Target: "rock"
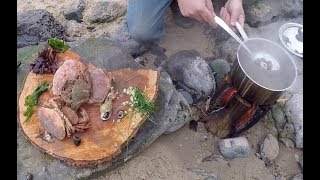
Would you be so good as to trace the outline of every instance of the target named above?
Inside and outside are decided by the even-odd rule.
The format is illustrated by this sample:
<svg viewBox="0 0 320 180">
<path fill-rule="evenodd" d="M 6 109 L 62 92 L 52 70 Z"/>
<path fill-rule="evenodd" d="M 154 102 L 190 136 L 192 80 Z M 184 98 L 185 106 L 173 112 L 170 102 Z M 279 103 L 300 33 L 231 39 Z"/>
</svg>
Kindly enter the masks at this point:
<svg viewBox="0 0 320 180">
<path fill-rule="evenodd" d="M 265 163 L 268 167 L 269 166 L 273 163 L 274 159 L 278 156 L 279 152 L 279 147 L 277 139 L 271 134 L 267 134 L 263 140 L 261 142 L 259 146 L 259 152 L 261 156 L 261 158 Z"/>
<path fill-rule="evenodd" d="M 36 45 L 40 43 L 38 42 L 42 42 L 46 41 L 51 38 L 56 37 L 61 39 L 65 39 L 65 28 L 56 20 L 52 14 L 46 10 L 42 9 L 39 9 L 35 10 L 30 10 L 22 13 L 18 15 L 17 20 L 17 47 L 19 48 L 31 45 Z"/>
<path fill-rule="evenodd" d="M 281 0 L 281 6 L 282 12 L 286 18 L 293 18 L 297 17 L 302 14 L 303 14 L 303 0 Z"/>
<path fill-rule="evenodd" d="M 303 169 L 303 155 L 302 153 L 299 157 L 298 162 L 301 169 L 302 171 Z"/>
<path fill-rule="evenodd" d="M 303 180 L 303 175 L 300 171 L 300 173 L 298 173 L 293 176 L 288 179 L 290 180 Z"/>
<path fill-rule="evenodd" d="M 217 83 L 222 81 L 225 75 L 226 74 L 231 71 L 231 69 L 230 65 L 226 60 L 222 59 L 218 59 L 208 62 L 208 64 L 212 71 L 216 73 L 215 75 L 215 79 Z"/>
<path fill-rule="evenodd" d="M 79 23 L 81 23 L 83 18 L 83 14 L 82 14 L 85 8 L 85 4 L 84 0 L 78 0 L 71 3 L 71 4 L 64 13 L 64 15 L 67 20 L 73 20 Z"/>
<path fill-rule="evenodd" d="M 252 27 L 256 27 L 270 23 L 282 19 L 295 18 L 303 14 L 303 0 L 284 0 L 280 1 L 274 0 L 266 0 L 262 1 L 244 1 L 243 3 L 246 20 L 246 24 L 247 23 Z"/>
<path fill-rule="evenodd" d="M 71 49 L 79 54 L 85 61 L 89 61 L 94 65 L 98 67 L 105 67 L 107 71 L 114 71 L 120 68 L 124 68 L 139 69 L 144 68 L 139 63 L 135 62 L 131 55 L 129 53 L 126 49 L 120 47 L 112 41 L 106 37 L 101 37 L 99 38 L 89 38 L 79 45 L 71 48 Z"/>
<path fill-rule="evenodd" d="M 228 40 L 220 44 L 219 48 L 215 48 L 214 53 L 217 53 L 219 56 L 219 58 L 227 60 L 229 63 L 233 63 L 236 59 L 237 54 L 237 50 L 239 46 L 239 43 L 233 38 L 229 38 Z M 220 52 L 217 52 L 218 51 Z"/>
<path fill-rule="evenodd" d="M 289 121 L 293 123 L 295 134 L 294 132 L 295 138 L 295 144 L 297 148 L 303 148 L 303 95 L 301 94 L 294 94 L 290 100 L 284 105 L 284 111 L 288 120 Z"/>
<path fill-rule="evenodd" d="M 33 175 L 31 173 L 27 172 L 26 176 L 26 180 L 32 180 L 33 179 Z"/>
<path fill-rule="evenodd" d="M 80 23 L 76 23 L 78 22 L 74 20 L 69 20 L 71 21 L 67 22 L 66 29 L 66 33 L 71 37 L 81 37 L 81 35 L 82 35 L 80 31 L 82 27 Z"/>
<path fill-rule="evenodd" d="M 136 41 L 129 35 L 124 26 L 122 26 L 115 31 L 115 32 L 110 35 L 110 39 L 116 43 L 120 46 L 128 50 L 133 57 L 136 57 L 141 55 L 146 52 L 150 49 L 149 44 L 142 44 Z"/>
<path fill-rule="evenodd" d="M 219 140 L 219 149 L 223 157 L 229 159 L 233 159 L 237 157 L 241 157 L 244 158 L 249 156 L 251 152 L 251 149 L 246 137 L 239 137 L 235 138 L 223 139 Z"/>
<path fill-rule="evenodd" d="M 177 92 L 179 92 L 187 101 L 190 105 L 193 104 L 193 100 L 191 95 L 187 92 L 181 89 L 178 89 Z"/>
<path fill-rule="evenodd" d="M 214 93 L 216 89 L 216 85 L 214 77 L 212 72 L 210 68 L 203 58 L 200 55 L 198 51 L 192 50 L 184 50 L 176 53 L 171 56 L 166 62 L 163 67 L 170 76 L 176 85 L 176 89 L 182 89 L 187 92 L 192 96 L 194 102 L 198 102 L 200 100 L 204 100 L 210 95 Z"/>
<path fill-rule="evenodd" d="M 97 167 L 86 168 L 82 168 L 67 166 L 49 155 L 40 152 L 37 148 L 32 145 L 24 137 L 20 127 L 17 125 L 17 179 L 25 180 L 26 172 L 30 172 L 34 177 L 34 179 L 86 179 L 100 173 L 105 173 L 114 169 L 123 164 L 131 158 L 136 156 L 148 147 L 160 136 L 165 133 L 169 133 L 175 131 L 185 124 L 190 121 L 190 116 L 191 110 L 188 103 L 176 90 L 173 84 L 162 76 L 165 73 L 161 73 L 160 82 L 157 96 L 159 101 L 159 111 L 153 114 L 149 117 L 152 121 L 146 121 L 141 127 L 133 139 L 129 143 L 128 148 L 115 157 L 112 162 L 99 164 Z M 105 54 L 100 56 L 98 55 L 105 53 L 101 50 L 110 51 L 120 51 L 119 48 L 110 41 L 102 38 L 91 38 L 84 41 L 80 41 L 73 45 L 71 50 L 76 50 L 86 56 L 85 59 L 95 64 L 99 64 L 99 67 L 103 67 L 103 57 L 106 57 L 108 52 Z M 33 61 L 33 55 L 44 46 L 27 47 L 18 49 L 17 61 L 21 61 L 23 66 Z M 118 70 L 127 67 L 127 64 L 135 63 L 132 58 L 126 58 L 127 63 L 123 63 L 111 68 L 114 70 Z M 22 71 L 18 71 L 17 75 L 22 77 L 23 80 L 25 76 Z M 22 80 L 17 82 L 17 87 L 21 87 Z M 127 51 L 124 56 L 128 55 Z"/>
<path fill-rule="evenodd" d="M 279 17 L 281 12 L 281 8 L 280 1 L 274 0 L 266 0 L 264 1 L 255 1 L 254 3 L 250 4 L 244 4 L 244 10 L 246 19 L 246 23 L 247 23 L 252 27 L 257 27 L 260 25 L 264 25 L 272 20 L 275 20 L 275 18 Z"/>
<path fill-rule="evenodd" d="M 101 23 L 110 22 L 119 17 L 124 15 L 126 11 L 126 7 L 116 2 L 109 1 L 105 1 L 101 2 L 101 1 L 97 3 L 93 9 L 93 10 L 90 17 L 89 15 L 89 21 L 93 23 Z"/>
<path fill-rule="evenodd" d="M 144 66 L 148 63 L 148 59 L 146 57 L 140 56 L 136 58 L 135 57 L 134 61 L 142 65 L 143 66 Z"/>
</svg>

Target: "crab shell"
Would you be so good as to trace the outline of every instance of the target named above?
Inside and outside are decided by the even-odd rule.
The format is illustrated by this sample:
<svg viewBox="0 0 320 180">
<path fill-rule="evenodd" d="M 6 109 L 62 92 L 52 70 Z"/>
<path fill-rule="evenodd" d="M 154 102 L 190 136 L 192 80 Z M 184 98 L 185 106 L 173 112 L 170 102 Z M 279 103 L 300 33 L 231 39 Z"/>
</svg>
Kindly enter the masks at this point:
<svg viewBox="0 0 320 180">
<path fill-rule="evenodd" d="M 85 65 L 82 63 L 77 61 L 71 60 L 66 60 L 58 69 L 55 74 L 53 80 L 52 88 L 54 96 L 55 95 L 61 95 L 61 90 L 63 87 L 63 86 L 68 80 L 76 78 L 79 74 L 83 73 L 85 69 Z"/>
<path fill-rule="evenodd" d="M 89 103 L 103 103 L 106 97 L 111 85 L 111 81 L 108 75 L 102 69 L 98 68 L 94 68 L 89 71 L 91 76 L 92 84 L 90 98 Z"/>
<path fill-rule="evenodd" d="M 65 137 L 66 133 L 64 122 L 62 118 L 60 116 L 58 112 L 57 112 L 53 109 L 42 107 L 40 107 L 38 113 L 39 118 L 42 125 L 51 135 L 60 140 L 61 140 Z"/>
</svg>

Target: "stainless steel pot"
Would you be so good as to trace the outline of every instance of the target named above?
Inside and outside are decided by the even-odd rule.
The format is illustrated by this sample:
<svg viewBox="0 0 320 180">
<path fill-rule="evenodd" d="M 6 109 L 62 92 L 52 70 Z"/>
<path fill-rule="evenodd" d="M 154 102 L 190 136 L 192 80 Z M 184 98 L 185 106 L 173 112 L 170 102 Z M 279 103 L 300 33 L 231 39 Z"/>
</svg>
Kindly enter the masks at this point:
<svg viewBox="0 0 320 180">
<path fill-rule="evenodd" d="M 238 94 L 249 101 L 264 105 L 273 103 L 282 95 L 284 91 L 290 88 L 294 84 L 297 74 L 297 69 L 293 60 L 287 51 L 277 44 L 269 40 L 261 38 L 249 38 L 244 41 L 244 44 L 255 54 L 253 59 L 246 50 L 240 45 L 237 51 L 237 58 L 234 63 L 230 74 L 232 81 L 234 87 L 238 90 Z"/>
</svg>

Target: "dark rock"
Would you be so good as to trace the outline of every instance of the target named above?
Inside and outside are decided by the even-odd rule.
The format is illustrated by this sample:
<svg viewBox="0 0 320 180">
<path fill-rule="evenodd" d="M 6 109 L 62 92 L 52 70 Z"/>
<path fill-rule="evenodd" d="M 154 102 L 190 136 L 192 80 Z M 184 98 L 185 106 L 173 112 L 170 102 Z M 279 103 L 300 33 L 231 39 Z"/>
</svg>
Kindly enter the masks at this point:
<svg viewBox="0 0 320 180">
<path fill-rule="evenodd" d="M 223 157 L 229 159 L 233 159 L 237 157 L 241 157 L 244 158 L 249 156 L 251 152 L 251 149 L 246 137 L 239 137 L 235 138 L 223 139 L 219 140 L 219 149 Z"/>
<path fill-rule="evenodd" d="M 303 0 L 281 0 L 281 6 L 282 12 L 286 18 L 293 18 L 297 17 L 302 14 L 303 14 Z"/>
<path fill-rule="evenodd" d="M 267 134 L 261 142 L 260 141 L 259 147 L 259 151 L 261 159 L 264 161 L 267 166 L 269 166 L 273 163 L 274 159 L 278 156 L 279 152 L 279 148 L 278 141 L 272 134 Z"/>
<path fill-rule="evenodd" d="M 116 2 L 109 1 L 105 1 L 103 2 L 98 2 L 93 9 L 93 12 L 92 12 L 90 17 L 89 18 L 90 22 L 95 23 L 101 23 L 110 22 L 119 17 L 124 15 L 126 11 L 126 7 Z"/>
<path fill-rule="evenodd" d="M 17 20 L 17 47 L 19 48 L 31 45 L 36 45 L 49 39 L 55 37 L 65 40 L 66 38 L 65 33 L 65 29 L 54 17 L 51 13 L 43 9 L 39 9 L 35 10 L 30 10 L 22 13 L 18 15 Z"/>
<path fill-rule="evenodd" d="M 79 23 L 81 23 L 83 18 L 83 14 L 82 14 L 85 8 L 85 4 L 84 0 L 76 0 L 78 1 L 74 1 L 67 9 L 64 13 L 65 18 L 68 20 L 74 20 Z"/>
<path fill-rule="evenodd" d="M 214 77 L 212 72 L 210 68 L 203 58 L 200 55 L 197 51 L 193 50 L 184 50 L 178 52 L 174 54 L 168 59 L 164 65 L 164 68 L 170 76 L 176 85 L 176 89 L 182 89 L 187 92 L 193 97 L 193 102 L 197 102 L 202 99 L 206 99 L 211 94 L 215 93 L 216 85 Z"/>
<path fill-rule="evenodd" d="M 221 82 L 226 74 L 231 71 L 231 69 L 230 65 L 226 60 L 222 59 L 218 59 L 208 62 L 208 64 L 212 71 L 216 73 L 215 76 L 214 76 L 217 83 Z"/>
<path fill-rule="evenodd" d="M 250 4 L 244 4 L 244 10 L 246 19 L 246 23 L 247 23 L 252 27 L 257 27 L 261 25 L 265 25 L 265 24 L 275 20 L 279 17 L 281 12 L 281 8 L 280 1 L 274 0 L 267 0 L 263 1 L 255 1 L 254 3 Z"/>
<path fill-rule="evenodd" d="M 198 121 L 192 120 L 189 122 L 189 129 L 193 130 L 193 131 L 197 132 Z"/>
</svg>

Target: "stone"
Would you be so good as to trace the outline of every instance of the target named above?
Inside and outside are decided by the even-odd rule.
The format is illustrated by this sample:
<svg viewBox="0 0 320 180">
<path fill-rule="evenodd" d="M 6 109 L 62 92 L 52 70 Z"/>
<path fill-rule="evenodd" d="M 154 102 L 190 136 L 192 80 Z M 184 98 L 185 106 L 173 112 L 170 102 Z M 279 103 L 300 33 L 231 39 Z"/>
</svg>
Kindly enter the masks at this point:
<svg viewBox="0 0 320 180">
<path fill-rule="evenodd" d="M 209 66 L 196 50 L 184 50 L 176 53 L 169 57 L 165 64 L 164 63 L 163 69 L 168 73 L 175 84 L 177 89 L 182 89 L 187 92 L 192 96 L 194 102 L 198 102 L 199 100 L 203 100 L 207 98 L 211 94 L 215 93 L 216 87 L 215 79 L 211 70 Z"/>
<path fill-rule="evenodd" d="M 67 22 L 66 28 L 66 32 L 69 36 L 73 38 L 74 37 L 81 37 L 82 33 L 81 35 L 81 31 L 80 31 L 82 27 L 81 24 L 74 20 L 69 20 L 71 21 Z"/>
<path fill-rule="evenodd" d="M 177 92 L 179 92 L 187 101 L 190 105 L 193 104 L 193 100 L 191 95 L 187 92 L 181 89 L 178 89 Z"/>
<path fill-rule="evenodd" d="M 89 21 L 92 23 L 107 23 L 112 21 L 119 17 L 124 15 L 126 11 L 126 7 L 116 2 L 108 1 L 99 1 L 94 7 L 89 17 Z"/>
<path fill-rule="evenodd" d="M 17 47 L 19 48 L 31 45 L 37 45 L 41 42 L 47 41 L 49 39 L 55 37 L 65 40 L 66 36 L 65 32 L 65 28 L 56 20 L 52 14 L 46 10 L 42 9 L 35 9 L 37 10 L 32 10 L 26 11 L 22 13 L 17 16 Z"/>
<path fill-rule="evenodd" d="M 300 171 L 300 173 L 298 173 L 293 176 L 288 179 L 290 180 L 303 180 L 303 175 Z"/>
<path fill-rule="evenodd" d="M 142 66 L 146 66 L 147 62 L 148 64 L 148 59 L 146 57 L 140 56 L 134 59 L 135 61 L 136 62 L 142 65 Z"/>
<path fill-rule="evenodd" d="M 115 32 L 109 35 L 111 40 L 118 44 L 120 46 L 128 50 L 133 57 L 137 57 L 148 51 L 150 49 L 149 44 L 143 44 L 136 41 L 129 35 L 124 25 L 120 27 L 115 31 Z"/>
<path fill-rule="evenodd" d="M 143 66 L 136 62 L 134 60 L 130 54 L 126 49 L 120 47 L 112 41 L 107 37 L 101 37 L 99 38 L 90 38 L 85 41 L 79 45 L 71 48 L 74 51 L 80 55 L 82 59 L 86 61 L 90 61 L 94 65 L 98 67 L 104 67 L 108 71 L 114 71 L 120 68 L 142 69 Z"/>
<path fill-rule="evenodd" d="M 231 69 L 230 65 L 226 60 L 222 59 L 218 59 L 208 62 L 208 64 L 212 71 L 216 73 L 215 76 L 214 76 L 217 83 L 221 82 L 226 74 L 231 71 Z"/>
<path fill-rule="evenodd" d="M 268 167 L 269 166 L 273 163 L 274 159 L 278 156 L 279 152 L 279 148 L 278 141 L 272 134 L 267 134 L 261 142 L 260 141 L 259 147 L 259 151 L 261 158 L 265 163 Z"/>
<path fill-rule="evenodd" d="M 82 14 L 85 8 L 85 4 L 84 0 L 75 0 L 75 1 L 71 3 L 71 4 L 64 13 L 65 18 L 68 20 L 73 20 L 79 23 L 81 23 L 83 18 L 83 14 Z"/>
<path fill-rule="evenodd" d="M 284 111 L 288 120 L 289 121 L 293 123 L 294 128 L 295 142 L 296 148 L 303 148 L 303 94 L 294 94 L 288 101 L 284 106 Z"/>
<path fill-rule="evenodd" d="M 235 138 L 223 139 L 219 140 L 219 149 L 223 157 L 227 159 L 233 159 L 237 157 L 239 157 L 244 158 L 249 156 L 251 152 L 251 150 L 250 146 L 246 137 L 237 137 Z"/>
</svg>

